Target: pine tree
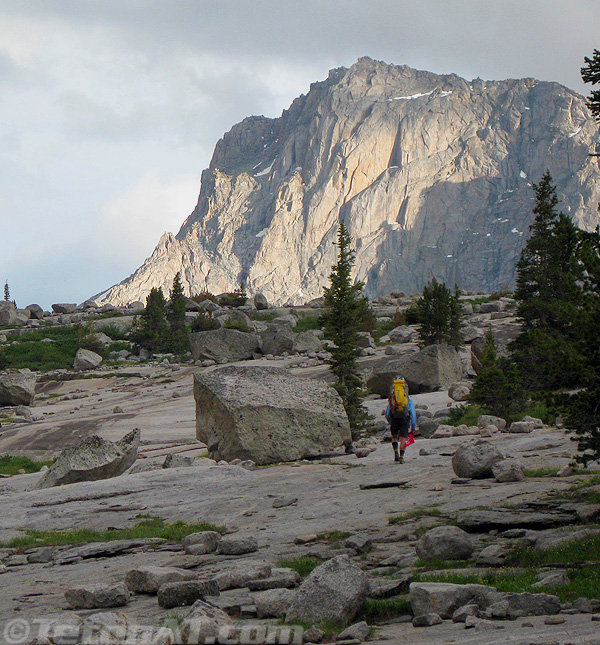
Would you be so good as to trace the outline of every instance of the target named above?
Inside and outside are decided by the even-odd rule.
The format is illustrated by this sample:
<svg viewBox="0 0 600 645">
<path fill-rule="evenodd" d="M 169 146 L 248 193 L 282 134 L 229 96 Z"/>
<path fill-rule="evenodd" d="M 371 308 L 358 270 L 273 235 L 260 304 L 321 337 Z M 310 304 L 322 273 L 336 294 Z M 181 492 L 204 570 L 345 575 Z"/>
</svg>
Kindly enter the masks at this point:
<svg viewBox="0 0 600 645">
<path fill-rule="evenodd" d="M 9 286 L 8 281 L 5 281 L 4 290 L 4 300 L 6 301 L 10 301 L 11 299 Z"/>
<path fill-rule="evenodd" d="M 556 210 L 558 201 L 550 173 L 546 172 L 539 183 L 534 185 L 536 200 L 534 209 L 535 219 L 530 228 L 531 235 L 522 251 L 517 267 L 517 276 L 515 297 L 518 303 L 517 313 L 522 323 L 522 330 L 511 346 L 514 358 L 523 376 L 525 386 L 531 390 L 549 390 L 576 385 L 581 381 L 583 358 L 575 345 L 580 323 L 578 303 L 581 293 L 578 281 L 582 275 L 577 260 L 578 232 L 569 218 Z"/>
<path fill-rule="evenodd" d="M 189 349 L 189 340 L 188 329 L 185 316 L 186 312 L 186 306 L 181 279 L 180 272 L 177 272 L 175 276 L 170 294 L 167 317 L 169 325 L 169 331 L 167 345 L 170 351 L 177 352 L 183 352 Z"/>
<path fill-rule="evenodd" d="M 324 297 L 325 313 L 322 320 L 326 338 L 330 339 L 334 344 L 330 351 L 332 355 L 331 362 L 331 369 L 337 380 L 335 386 L 343 401 L 353 434 L 356 439 L 356 432 L 362 427 L 367 416 L 366 409 L 362 406 L 363 394 L 363 381 L 358 366 L 357 359 L 360 354 L 358 343 L 358 333 L 362 324 L 361 314 L 368 305 L 367 299 L 362 295 L 364 284 L 360 282 L 352 283 L 351 274 L 355 259 L 354 252 L 351 246 L 352 240 L 345 224 L 341 221 L 338 232 L 338 258 L 329 277 L 330 285 L 324 289 Z"/>
<path fill-rule="evenodd" d="M 419 314 L 419 333 L 421 346 L 445 343 L 458 348 L 463 342 L 461 330 L 462 324 L 462 308 L 459 301 L 460 291 L 455 285 L 454 295 L 443 282 L 438 283 L 435 277 L 424 289 L 422 295 L 416 303 Z"/>
<path fill-rule="evenodd" d="M 600 51 L 595 48 L 592 58 L 584 57 L 585 66 L 581 68 L 581 74 L 582 78 L 585 83 L 591 83 L 593 86 L 600 83 Z M 600 90 L 592 90 L 588 99 L 587 105 L 596 119 L 600 121 Z"/>
<path fill-rule="evenodd" d="M 492 331 L 487 331 L 483 352 L 481 360 L 481 366 L 468 398 L 469 402 L 478 404 L 489 414 L 509 420 L 515 415 L 523 410 L 526 400 L 526 396 L 516 366 L 507 360 L 503 360 L 498 357 Z"/>
<path fill-rule="evenodd" d="M 600 461 L 600 337 L 597 331 L 597 322 L 600 318 L 600 232 L 598 228 L 594 233 L 580 231 L 581 244 L 579 250 L 579 257 L 583 266 L 582 293 L 583 321 L 581 325 L 580 350 L 586 359 L 585 380 L 585 388 L 574 395 L 562 397 L 562 406 L 565 411 L 565 426 L 574 431 L 579 453 L 574 459 L 586 466 L 589 462 Z"/>
<path fill-rule="evenodd" d="M 164 351 L 166 346 L 169 328 L 168 328 L 165 309 L 166 309 L 166 301 L 161 289 L 154 287 L 151 290 L 147 298 L 146 307 L 137 322 L 136 326 L 131 335 L 132 340 L 141 348 L 147 349 L 153 351 Z"/>
</svg>

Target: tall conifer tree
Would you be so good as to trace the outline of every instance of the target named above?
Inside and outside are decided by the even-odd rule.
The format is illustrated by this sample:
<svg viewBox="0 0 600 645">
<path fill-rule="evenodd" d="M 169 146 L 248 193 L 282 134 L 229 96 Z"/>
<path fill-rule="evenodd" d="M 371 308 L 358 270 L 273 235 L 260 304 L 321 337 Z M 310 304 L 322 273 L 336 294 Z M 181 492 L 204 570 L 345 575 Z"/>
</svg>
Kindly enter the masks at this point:
<svg viewBox="0 0 600 645">
<path fill-rule="evenodd" d="M 355 439 L 356 432 L 363 424 L 366 417 L 366 411 L 362 405 L 363 393 L 363 382 L 358 366 L 357 359 L 360 354 L 358 343 L 358 334 L 362 323 L 361 314 L 368 306 L 368 302 L 362 294 L 364 282 L 352 282 L 351 275 L 355 259 L 351 237 L 344 222 L 340 222 L 337 241 L 338 249 L 338 258 L 329 277 L 330 285 L 324 289 L 324 297 L 325 313 L 323 317 L 323 325 L 326 337 L 336 345 L 330 350 L 332 355 L 331 368 L 337 379 L 336 388 L 342 398 Z"/>
<path fill-rule="evenodd" d="M 536 203 L 534 208 L 535 220 L 530 228 L 531 234 L 518 260 L 515 296 L 518 303 L 517 313 L 522 322 L 522 331 L 512 345 L 513 356 L 523 376 L 524 384 L 530 390 L 552 390 L 579 384 L 582 376 L 582 357 L 577 348 L 577 336 L 579 332 L 580 312 L 578 303 L 581 292 L 579 282 L 581 273 L 577 258 L 578 235 L 577 229 L 569 218 L 556 210 L 558 201 L 550 173 L 546 172 L 538 184 L 534 184 Z"/>
</svg>

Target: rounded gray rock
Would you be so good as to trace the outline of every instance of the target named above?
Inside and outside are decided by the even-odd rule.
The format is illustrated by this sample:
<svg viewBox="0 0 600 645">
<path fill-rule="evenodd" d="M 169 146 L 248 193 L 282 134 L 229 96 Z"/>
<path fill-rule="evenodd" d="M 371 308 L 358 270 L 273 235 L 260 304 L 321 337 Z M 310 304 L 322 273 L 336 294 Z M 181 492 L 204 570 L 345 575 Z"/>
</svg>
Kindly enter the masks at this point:
<svg viewBox="0 0 600 645">
<path fill-rule="evenodd" d="M 495 463 L 503 459 L 503 455 L 498 450 L 493 443 L 482 439 L 471 442 L 458 448 L 452 458 L 452 467 L 455 473 L 458 477 L 476 479 L 490 477 L 492 476 L 492 468 Z"/>
</svg>

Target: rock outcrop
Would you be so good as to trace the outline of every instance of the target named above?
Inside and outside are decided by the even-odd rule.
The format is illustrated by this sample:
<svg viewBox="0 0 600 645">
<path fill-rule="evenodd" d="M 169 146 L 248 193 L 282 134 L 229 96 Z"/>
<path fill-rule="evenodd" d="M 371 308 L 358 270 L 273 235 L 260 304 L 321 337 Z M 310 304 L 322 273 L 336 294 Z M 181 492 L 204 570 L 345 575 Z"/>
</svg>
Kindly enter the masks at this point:
<svg viewBox="0 0 600 645">
<path fill-rule="evenodd" d="M 0 406 L 8 406 L 31 405 L 35 396 L 36 376 L 28 369 L 23 369 L 0 376 Z"/>
<path fill-rule="evenodd" d="M 197 438 L 207 444 L 210 456 L 216 460 L 249 459 L 258 465 L 295 460 L 325 452 L 350 441 L 349 423 L 340 398 L 333 388 L 324 382 L 295 376 L 280 368 L 252 367 L 226 367 L 208 373 L 199 371 L 194 373 L 194 392 L 196 403 Z"/>
<path fill-rule="evenodd" d="M 432 276 L 468 290 L 493 291 L 513 282 L 516 263 L 532 220 L 533 193 L 531 187 L 549 168 L 555 182 L 562 209 L 582 228 L 593 229 L 599 222 L 596 206 L 600 199 L 600 173 L 597 159 L 587 156 L 596 144 L 599 128 L 587 110 L 585 97 L 563 86 L 530 78 L 499 81 L 465 80 L 453 74 L 440 75 L 362 58 L 350 68 L 333 69 L 325 81 L 312 84 L 308 93 L 297 98 L 280 118 L 249 117 L 233 127 L 217 144 L 209 168 L 203 172 L 198 204 L 176 236 L 166 232 L 152 254 L 134 274 L 97 298 L 118 304 L 145 299 L 152 286 L 161 286 L 166 293 L 179 270 L 186 293 L 232 291 L 243 281 L 249 294 L 262 293 L 271 304 L 304 302 L 321 295 L 335 259 L 337 224 L 341 217 L 347 222 L 356 246 L 356 277 L 365 282 L 368 295 L 380 295 L 395 290 L 418 292 Z"/>
<path fill-rule="evenodd" d="M 367 381 L 367 388 L 372 392 L 384 397 L 388 396 L 390 385 L 396 375 L 401 375 L 406 379 L 411 394 L 436 391 L 451 384 L 462 377 L 463 368 L 459 355 L 455 349 L 447 345 L 436 344 L 426 347 L 420 351 L 412 354 L 407 354 L 398 358 L 385 358 L 376 363 L 369 366 L 372 372 Z"/>
<path fill-rule="evenodd" d="M 140 429 L 135 429 L 120 440 L 114 443 L 104 439 L 97 435 L 90 437 L 63 451 L 38 483 L 37 488 L 44 488 L 85 481 L 94 481 L 118 476 L 127 470 L 135 461 L 140 439 Z"/>
</svg>

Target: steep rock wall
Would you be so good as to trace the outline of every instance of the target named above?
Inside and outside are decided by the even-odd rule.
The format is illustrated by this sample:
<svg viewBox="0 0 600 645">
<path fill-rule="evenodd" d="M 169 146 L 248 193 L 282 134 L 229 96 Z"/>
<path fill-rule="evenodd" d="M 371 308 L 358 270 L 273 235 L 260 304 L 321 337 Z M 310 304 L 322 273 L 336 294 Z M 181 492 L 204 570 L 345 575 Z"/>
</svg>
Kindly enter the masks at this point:
<svg viewBox="0 0 600 645">
<path fill-rule="evenodd" d="M 181 272 L 187 294 L 207 290 L 216 293 L 233 290 L 243 281 L 249 293 L 263 292 L 271 302 L 298 304 L 321 295 L 336 255 L 335 239 L 340 216 L 346 221 L 356 247 L 355 276 L 366 283 L 366 292 L 373 297 L 393 290 L 418 291 L 433 277 L 468 290 L 490 291 L 513 285 L 517 260 L 532 220 L 533 194 L 531 185 L 549 168 L 557 187 L 561 209 L 583 228 L 592 229 L 599 223 L 600 173 L 597 158 L 588 157 L 598 141 L 598 128 L 585 105 L 585 98 L 561 85 L 529 79 L 469 82 L 455 75 L 442 76 L 363 58 L 349 69 L 333 70 L 326 81 L 312 84 L 309 92 L 295 100 L 280 118 L 251 117 L 234 126 L 217 144 L 210 167 L 203 172 L 198 204 L 177 235 L 164 234 L 151 257 L 131 276 L 102 295 L 102 299 L 118 304 L 145 298 L 153 285 L 168 290 L 177 271 Z"/>
</svg>

